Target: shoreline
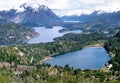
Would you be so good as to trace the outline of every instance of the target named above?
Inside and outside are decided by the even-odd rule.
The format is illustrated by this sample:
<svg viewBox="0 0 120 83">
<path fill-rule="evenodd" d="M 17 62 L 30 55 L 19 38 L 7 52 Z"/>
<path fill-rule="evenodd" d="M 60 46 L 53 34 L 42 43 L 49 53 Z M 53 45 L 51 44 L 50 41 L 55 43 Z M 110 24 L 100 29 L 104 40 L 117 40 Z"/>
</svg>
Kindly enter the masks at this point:
<svg viewBox="0 0 120 83">
<path fill-rule="evenodd" d="M 82 49 L 92 47 L 98 48 L 96 47 L 100 48 L 98 47 L 103 47 L 104 49 L 103 45 L 104 46 L 103 44 L 96 44 L 94 45 L 89 45 L 82 48 Z M 51 55 L 53 56 L 46 57 L 42 60 L 41 64 L 43 64 L 46 60 L 53 59 L 54 56 L 57 56 L 55 55 Z M 105 68 L 109 69 L 105 66 L 106 62 L 104 65 L 104 66 L 97 69 L 89 69 L 92 70 L 103 70 Z M 84 70 L 86 69 L 81 69 L 81 68 L 79 69 Z M 108 52 L 109 56 L 112 56 L 109 54 Z M 80 68 L 76 68 L 74 69 L 78 69 Z M 58 56 L 60 55 L 58 54 L 57 54 Z M 65 52 L 68 53 L 69 53 L 69 52 Z M 62 54 L 64 53 L 59 53 Z M 77 51 L 76 49 L 75 51 Z M 71 52 L 73 51 L 69 51 Z M 80 50 L 81 50 L 81 49 L 80 48 Z M 106 49 L 105 48 L 105 50 L 106 50 Z"/>
<path fill-rule="evenodd" d="M 54 54 L 50 56 L 44 57 L 43 58 L 40 62 L 40 64 L 43 64 L 46 60 L 53 59 L 53 57 L 58 55 L 71 52 L 78 51 L 78 50 L 73 50 L 75 51 L 70 51 L 58 54 L 59 53 Z M 78 49 L 81 50 L 84 48 L 95 47 L 103 47 L 105 45 L 102 43 L 98 44 L 97 44 L 85 46 L 81 49 Z M 110 54 L 109 53 L 109 55 L 110 55 Z"/>
<path fill-rule="evenodd" d="M 51 56 L 46 56 L 48 57 L 44 57 L 40 62 L 40 64 L 43 64 L 46 60 L 53 59 L 53 57 Z"/>
<path fill-rule="evenodd" d="M 94 47 L 103 47 L 105 45 L 102 43 L 98 44 L 96 44 L 84 46 L 83 48 Z"/>
<path fill-rule="evenodd" d="M 108 52 L 108 53 L 112 58 L 116 56 L 117 55 L 111 52 Z"/>
</svg>

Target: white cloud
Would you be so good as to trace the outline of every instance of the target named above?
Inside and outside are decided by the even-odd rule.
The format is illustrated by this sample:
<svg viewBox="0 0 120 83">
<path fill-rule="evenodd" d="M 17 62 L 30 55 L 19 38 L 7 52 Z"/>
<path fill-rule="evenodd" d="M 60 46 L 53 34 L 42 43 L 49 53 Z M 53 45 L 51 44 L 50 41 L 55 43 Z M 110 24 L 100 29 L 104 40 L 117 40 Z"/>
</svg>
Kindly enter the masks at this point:
<svg viewBox="0 0 120 83">
<path fill-rule="evenodd" d="M 18 0 L 0 0 L 0 10 L 7 10 L 13 8 L 19 8 L 20 4 L 22 4 L 28 2 L 28 0 L 22 0 L 24 1 Z"/>
<path fill-rule="evenodd" d="M 90 13 L 95 10 L 99 10 L 110 11 L 110 12 L 120 10 L 120 5 L 119 7 L 120 0 L 0 0 L 0 10 L 13 8 L 17 8 L 18 9 L 20 5 L 24 3 L 31 4 L 31 5 L 38 4 L 42 5 L 43 4 L 54 10 L 55 13 L 59 15 L 66 15 L 75 14 Z"/>
</svg>

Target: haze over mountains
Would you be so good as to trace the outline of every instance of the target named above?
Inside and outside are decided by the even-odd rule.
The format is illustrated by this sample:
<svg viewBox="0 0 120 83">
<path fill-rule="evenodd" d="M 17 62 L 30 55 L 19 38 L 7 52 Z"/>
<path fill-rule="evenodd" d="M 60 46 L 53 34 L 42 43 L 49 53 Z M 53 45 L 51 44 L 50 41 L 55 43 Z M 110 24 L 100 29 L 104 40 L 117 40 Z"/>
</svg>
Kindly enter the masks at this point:
<svg viewBox="0 0 120 83">
<path fill-rule="evenodd" d="M 93 13 L 89 14 L 75 15 L 69 16 L 65 16 L 59 17 L 54 13 L 53 13 L 51 9 L 44 5 L 37 5 L 37 7 L 33 7 L 29 5 L 28 5 L 25 3 L 20 6 L 22 10 L 23 11 L 16 10 L 18 9 L 13 9 L 0 11 L 0 24 L 13 22 L 14 23 L 20 24 L 21 25 L 33 27 L 38 26 L 42 26 L 51 27 L 57 25 L 62 25 L 63 21 L 74 21 L 87 22 L 97 20 L 101 20 L 115 22 L 119 22 L 120 20 L 120 11 L 108 13 L 103 11 L 94 11 Z"/>
<path fill-rule="evenodd" d="M 120 0 L 98 0 L 100 1 L 94 0 L 53 0 L 0 0 L 0 83 L 120 83 L 120 5 L 119 7 Z M 43 3 L 45 5 L 39 5 Z M 70 15 L 68 16 L 62 16 L 64 15 Z"/>
<path fill-rule="evenodd" d="M 120 11 L 108 13 L 109 12 L 99 11 L 94 11 L 93 13 L 89 14 L 75 15 L 67 16 L 63 16 L 60 18 L 64 21 L 74 21 L 87 22 L 95 20 L 105 20 L 115 22 L 119 22 L 120 20 Z"/>
</svg>

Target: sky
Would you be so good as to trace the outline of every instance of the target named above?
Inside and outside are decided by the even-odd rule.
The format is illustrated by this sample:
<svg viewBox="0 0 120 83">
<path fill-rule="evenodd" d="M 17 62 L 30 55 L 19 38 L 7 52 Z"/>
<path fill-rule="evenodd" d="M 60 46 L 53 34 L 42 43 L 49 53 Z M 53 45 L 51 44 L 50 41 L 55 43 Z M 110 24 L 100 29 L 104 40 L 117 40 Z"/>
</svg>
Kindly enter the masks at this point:
<svg viewBox="0 0 120 83">
<path fill-rule="evenodd" d="M 45 5 L 49 7 L 51 9 L 58 15 L 60 16 L 67 15 L 76 15 L 85 14 L 89 14 L 96 10 L 100 10 L 110 12 L 116 11 L 120 10 L 120 0 L 0 0 L 0 10 L 7 10 L 12 8 L 19 9 L 21 9 L 18 7 L 22 4 L 26 3 L 33 6 L 40 4 L 38 5 Z"/>
</svg>

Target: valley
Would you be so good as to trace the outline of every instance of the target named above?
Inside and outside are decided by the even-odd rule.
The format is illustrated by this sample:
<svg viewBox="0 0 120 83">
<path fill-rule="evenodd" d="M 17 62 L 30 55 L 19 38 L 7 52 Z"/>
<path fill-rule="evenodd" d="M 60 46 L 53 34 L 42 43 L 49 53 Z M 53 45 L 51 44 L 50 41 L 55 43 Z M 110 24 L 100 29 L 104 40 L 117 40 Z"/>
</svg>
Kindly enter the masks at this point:
<svg viewBox="0 0 120 83">
<path fill-rule="evenodd" d="M 3 70 L 4 66 L 1 70 L 3 76 L 1 77 L 5 78 L 2 80 L 7 82 L 10 78 L 12 83 L 13 81 L 11 80 L 18 81 L 23 81 L 30 82 L 26 80 L 28 80 L 30 76 L 28 76 L 33 74 L 33 73 L 41 77 L 37 80 L 34 79 L 37 79 L 32 76 L 32 78 L 31 76 L 33 82 L 42 82 L 46 81 L 43 79 L 45 79 L 52 83 L 55 82 L 59 81 L 59 77 L 56 78 L 56 75 L 59 76 L 63 75 L 62 76 L 62 81 L 65 82 L 74 81 L 78 82 L 79 81 L 83 82 L 86 81 L 87 81 L 88 78 L 91 78 L 91 75 L 95 76 L 94 75 L 99 77 L 99 79 L 96 77 L 91 81 L 94 82 L 98 82 L 96 83 L 103 82 L 104 78 L 102 78 L 105 73 L 108 73 L 112 70 L 107 70 L 107 72 L 102 72 L 103 71 L 102 69 L 96 70 L 90 70 L 84 69 L 86 70 L 73 69 L 73 68 L 66 65 L 62 67 L 56 66 L 58 65 L 52 66 L 49 64 L 40 64 L 44 57 L 53 56 L 53 55 L 65 53 L 81 49 L 85 46 L 93 44 L 104 43 L 107 38 L 105 35 L 97 33 L 85 34 L 80 34 L 71 33 L 67 34 L 62 37 L 55 38 L 55 41 L 53 42 L 44 43 L 34 44 L 30 44 L 16 45 L 4 47 L 0 47 L 0 52 L 1 56 L 0 57 L 1 62 L 15 63 L 14 64 L 14 66 L 10 66 L 10 69 L 8 69 L 7 65 Z M 81 75 L 82 74 L 82 76 L 78 79 L 80 80 L 64 80 L 69 78 L 64 78 L 64 76 L 75 78 L 77 74 L 78 75 Z M 7 72 L 4 71 L 8 70 L 12 72 L 13 73 L 6 76 Z M 49 75 L 50 72 L 54 72 L 54 70 L 57 70 L 57 72 Z M 52 76 L 57 80 L 55 81 L 51 81 L 54 79 L 50 77 Z M 10 76 L 13 74 L 14 76 L 14 73 L 18 73 L 13 77 Z M 108 74 L 109 75 L 105 76 L 108 80 L 110 75 Z M 72 75 L 72 72 L 76 72 L 77 70 L 77 73 Z M 90 76 L 86 77 L 83 76 L 86 75 L 87 75 L 90 74 Z M 103 75 L 101 76 L 95 74 L 99 74 L 101 73 Z M 81 78 L 81 77 L 85 80 L 82 81 Z M 17 75 L 20 75 L 20 77 L 17 77 Z M 53 69 L 49 71 L 52 67 Z M 84 72 L 84 74 L 83 74 L 80 72 Z M 91 73 L 91 74 L 89 73 L 90 71 Z M 25 69 L 20 69 L 23 68 Z M 29 68 L 28 70 L 26 69 Z M 29 73 L 28 75 L 26 74 Z M 46 77 L 47 75 L 47 79 Z M 90 81 L 89 79 L 88 81 Z M 15 71 L 16 70 L 18 71 Z M 20 73 L 21 72 L 23 73 Z M 68 74 L 65 74 L 66 73 Z M 18 79 L 15 79 L 16 78 Z"/>
<path fill-rule="evenodd" d="M 40 5 L 36 8 L 33 7 L 25 3 L 19 6 L 24 10 L 20 11 L 16 9 L 12 8 L 14 9 L 0 11 L 0 83 L 120 83 L 120 21 L 119 19 L 120 11 L 112 12 L 113 13 L 104 12 L 100 13 L 100 11 L 95 11 L 90 14 L 83 14 L 79 16 L 66 16 L 60 17 L 55 14 L 51 9 L 44 5 Z"/>
</svg>

